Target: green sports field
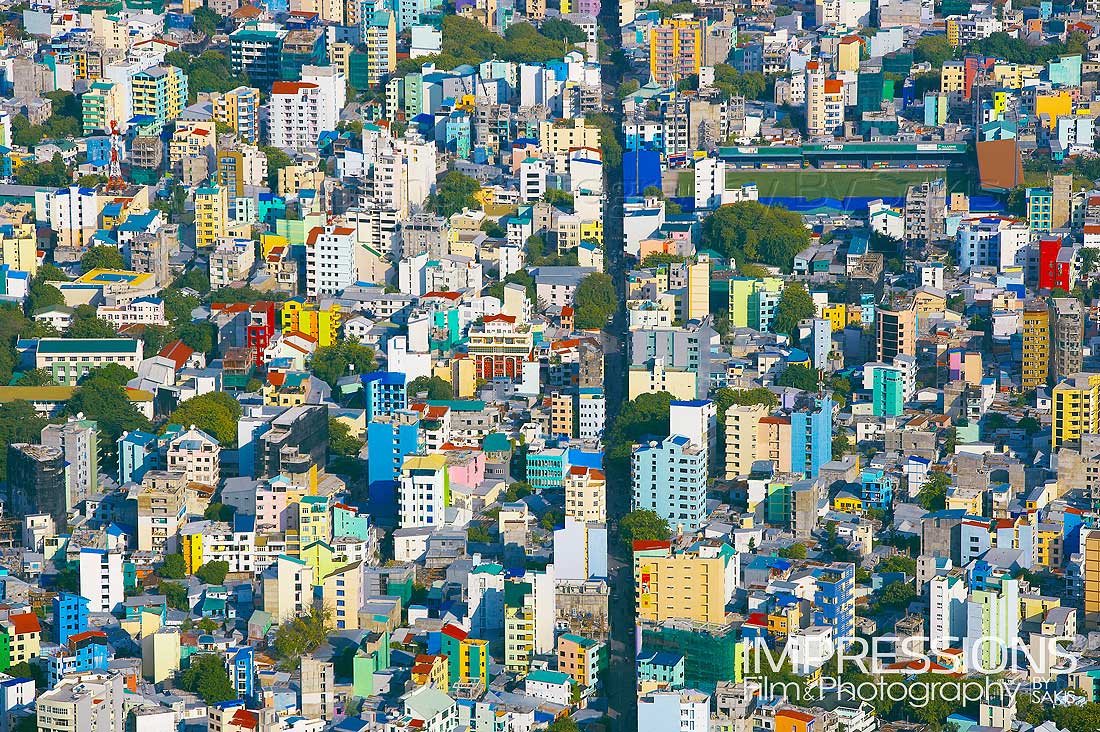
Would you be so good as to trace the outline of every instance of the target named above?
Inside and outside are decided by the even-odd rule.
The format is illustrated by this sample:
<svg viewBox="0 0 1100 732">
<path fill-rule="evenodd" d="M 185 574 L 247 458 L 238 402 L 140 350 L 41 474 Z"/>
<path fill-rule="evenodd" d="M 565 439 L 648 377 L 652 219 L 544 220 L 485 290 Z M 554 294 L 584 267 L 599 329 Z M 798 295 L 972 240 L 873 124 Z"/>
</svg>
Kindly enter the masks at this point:
<svg viewBox="0 0 1100 732">
<path fill-rule="evenodd" d="M 727 187 L 739 187 L 746 183 L 757 183 L 760 198 L 787 197 L 801 197 L 809 200 L 821 198 L 842 199 L 848 197 L 900 197 L 905 195 L 908 186 L 945 176 L 944 169 L 924 170 L 901 170 L 891 169 L 869 170 L 835 170 L 804 169 L 800 170 L 742 170 L 726 171 Z M 947 176 L 951 191 L 966 191 L 970 184 L 965 173 L 952 173 Z M 684 175 L 679 180 L 682 196 L 685 186 Z"/>
</svg>

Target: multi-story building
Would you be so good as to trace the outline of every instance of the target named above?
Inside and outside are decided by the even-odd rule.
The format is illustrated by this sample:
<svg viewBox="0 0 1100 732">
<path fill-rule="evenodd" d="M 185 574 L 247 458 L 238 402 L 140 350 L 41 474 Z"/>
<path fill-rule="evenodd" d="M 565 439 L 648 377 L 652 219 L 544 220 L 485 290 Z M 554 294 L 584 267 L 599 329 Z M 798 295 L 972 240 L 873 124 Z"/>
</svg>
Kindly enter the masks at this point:
<svg viewBox="0 0 1100 732">
<path fill-rule="evenodd" d="M 210 252 L 209 265 L 209 273 L 211 288 L 216 289 L 226 287 L 236 281 L 247 279 L 255 263 L 255 243 L 252 239 L 224 237 L 217 241 L 214 251 Z"/>
<path fill-rule="evenodd" d="M 535 336 L 527 324 L 518 324 L 515 316 L 503 315 L 490 315 L 483 318 L 480 326 L 471 326 L 468 335 L 467 354 L 474 360 L 477 377 L 488 380 L 500 377 L 516 378 L 522 375 L 524 363 L 531 360 Z"/>
<path fill-rule="evenodd" d="M 141 485 L 131 491 L 131 497 L 136 501 L 138 526 L 137 541 L 139 551 L 152 551 L 162 555 L 176 553 L 179 549 L 179 529 L 182 525 L 186 510 L 185 488 L 188 476 L 180 472 L 148 471 L 142 479 Z"/>
<path fill-rule="evenodd" d="M 135 117 L 147 116 L 154 127 L 159 129 L 169 122 L 175 121 L 188 103 L 188 77 L 178 68 L 171 66 L 156 66 L 139 72 L 131 78 L 131 88 L 132 110 Z"/>
<path fill-rule="evenodd" d="M 1084 587 L 1084 628 L 1091 630 L 1100 629 L 1100 530 L 1093 529 L 1084 534 L 1082 543 L 1083 557 Z"/>
<path fill-rule="evenodd" d="M 33 514 L 48 514 L 58 528 L 67 527 L 68 512 L 74 507 L 70 504 L 67 486 L 67 467 L 64 453 L 61 448 L 22 443 L 14 443 L 7 446 L 8 494 L 8 510 L 11 515 L 22 516 Z"/>
<path fill-rule="evenodd" d="M 78 506 L 92 494 L 97 491 L 99 466 L 98 457 L 97 422 L 76 417 L 70 417 L 65 423 L 47 425 L 42 431 L 42 445 L 61 450 L 66 464 L 66 500 L 69 508 Z"/>
<path fill-rule="evenodd" d="M 227 235 L 229 210 L 228 191 L 224 186 L 214 185 L 196 189 L 194 194 L 195 208 L 195 230 L 196 246 L 200 248 L 208 248 L 214 246 Z"/>
<path fill-rule="evenodd" d="M 265 570 L 261 576 L 263 609 L 271 615 L 273 620 L 281 624 L 287 622 L 308 611 L 312 604 L 314 583 L 313 579 L 314 575 L 313 567 L 304 561 L 290 556 L 280 555 L 272 566 Z"/>
<path fill-rule="evenodd" d="M 574 518 L 580 521 L 601 523 L 606 521 L 606 479 L 602 470 L 581 466 L 571 466 L 564 479 L 565 495 L 565 516 Z"/>
<path fill-rule="evenodd" d="M 241 86 L 227 92 L 211 94 L 214 119 L 229 126 L 240 139 L 250 143 L 256 143 L 259 139 L 259 120 L 260 94 L 259 90 L 251 87 Z"/>
<path fill-rule="evenodd" d="M 1050 332 L 1050 377 L 1055 381 L 1080 372 L 1083 365 L 1084 315 L 1080 299 L 1067 298 L 1055 298 L 1051 301 L 1049 322 Z"/>
<path fill-rule="evenodd" d="M 303 66 L 301 81 L 282 81 L 272 84 L 269 123 L 269 141 L 272 146 L 300 150 L 316 149 L 320 132 L 334 130 L 345 102 L 345 81 L 343 73 L 333 67 Z"/>
<path fill-rule="evenodd" d="M 397 60 L 397 28 L 394 14 L 387 10 L 377 10 L 365 16 L 362 29 L 363 42 L 366 49 L 366 80 L 372 86 L 378 84 L 395 69 Z"/>
<path fill-rule="evenodd" d="M 606 671 L 608 660 L 607 646 L 603 643 L 571 633 L 565 633 L 558 637 L 557 648 L 558 670 L 568 675 L 572 681 L 583 689 L 594 689 L 600 682 L 602 674 Z"/>
<path fill-rule="evenodd" d="M 283 43 L 289 31 L 273 23 L 249 23 L 235 30 L 230 36 L 230 58 L 233 72 L 237 75 L 247 74 L 250 81 L 262 89 L 270 89 L 272 83 L 280 78 L 280 65 Z"/>
<path fill-rule="evenodd" d="M 280 312 L 280 329 L 285 332 L 296 331 L 316 339 L 318 347 L 331 346 L 337 342 L 342 324 L 343 310 L 339 303 L 332 302 L 323 307 L 316 304 L 307 302 L 302 298 L 292 298 L 281 305 Z"/>
<path fill-rule="evenodd" d="M 221 445 L 216 439 L 202 430 L 193 427 L 186 429 L 178 425 L 170 425 L 164 438 L 165 444 L 165 465 L 168 471 L 183 474 L 186 481 L 213 487 L 219 486 Z"/>
<path fill-rule="evenodd" d="M 945 220 L 947 205 L 947 187 L 944 179 L 937 179 L 911 186 L 907 189 L 904 210 L 904 237 L 906 241 L 915 241 L 930 243 L 944 236 L 945 232 Z"/>
<path fill-rule="evenodd" d="M 330 224 L 323 227 L 315 227 L 309 232 L 306 242 L 306 290 L 308 295 L 312 297 L 335 294 L 354 283 L 356 278 L 355 255 L 355 232 L 354 228 Z"/>
<path fill-rule="evenodd" d="M 667 540 L 650 542 L 634 542 L 634 572 L 636 607 L 636 615 L 639 621 L 658 622 L 668 619 L 679 619 L 708 623 L 725 623 L 726 604 L 731 599 L 739 570 L 736 554 L 727 544 L 699 544 L 682 551 L 675 551 Z"/>
<path fill-rule="evenodd" d="M 470 638 L 468 632 L 457 626 L 449 623 L 444 625 L 440 633 L 440 652 L 448 658 L 448 675 L 450 684 L 460 683 L 481 682 L 484 687 L 488 687 L 488 667 L 490 660 L 487 640 Z"/>
<path fill-rule="evenodd" d="M 705 20 L 697 20 L 689 15 L 683 15 L 664 19 L 662 23 L 651 28 L 649 34 L 650 76 L 660 85 L 671 85 L 682 79 L 699 73 L 703 49 L 703 40 L 706 24 Z"/>
<path fill-rule="evenodd" d="M 705 448 L 695 445 L 684 435 L 672 435 L 662 441 L 639 445 L 634 448 L 631 460 L 631 470 L 633 486 L 633 508 L 637 510 L 651 510 L 666 520 L 674 531 L 688 533 L 696 531 L 704 522 L 707 478 L 707 458 Z"/>
<path fill-rule="evenodd" d="M 426 526 L 432 527 L 444 525 L 445 519 L 445 511 L 450 502 L 449 476 L 445 456 L 437 454 L 413 455 L 405 459 L 399 479 L 399 512 L 401 528 L 408 528 Z"/>
<path fill-rule="evenodd" d="M 555 605 L 555 581 L 554 564 L 549 564 L 544 571 L 526 571 L 523 575 L 506 578 L 504 593 L 504 653 L 506 669 L 520 675 L 527 674 L 534 655 L 552 653 L 554 649 Z"/>
<path fill-rule="evenodd" d="M 825 66 L 820 62 L 812 61 L 807 63 L 806 72 L 806 127 L 808 136 L 833 136 L 842 131 L 844 124 L 844 104 L 843 81 L 827 78 Z"/>
<path fill-rule="evenodd" d="M 106 198 L 99 195 L 96 189 L 73 185 L 47 194 L 50 227 L 56 236 L 56 248 L 75 252 L 74 260 L 79 258 L 87 244 L 98 228 L 99 215 L 102 208 L 106 203 Z"/>
<path fill-rule="evenodd" d="M 1030 299 L 1025 304 L 1022 316 L 1022 369 L 1021 380 L 1023 389 L 1028 390 L 1043 386 L 1047 383 L 1051 359 L 1050 338 L 1050 315 L 1047 303 L 1042 300 Z"/>
<path fill-rule="evenodd" d="M 85 136 L 111 132 L 111 122 L 123 123 L 127 121 L 125 117 L 126 109 L 125 88 L 120 84 L 105 80 L 100 80 L 92 83 L 87 92 L 81 96 L 82 114 L 82 129 Z"/>
<path fill-rule="evenodd" d="M 959 269 L 964 272 L 973 267 L 995 267 L 1003 271 L 1011 267 L 1023 264 L 1021 254 L 1029 242 L 1030 232 L 1026 223 L 1015 219 L 997 216 L 989 216 L 976 219 L 967 219 L 960 223 L 956 236 L 957 240 Z"/>
<path fill-rule="evenodd" d="M 1095 434 L 1100 431 L 1100 374 L 1078 373 L 1061 380 L 1052 391 L 1052 449 L 1056 450 L 1065 443 L 1079 441 L 1084 434 Z"/>
<path fill-rule="evenodd" d="M 877 328 L 876 355 L 877 361 L 890 362 L 895 356 L 904 355 L 912 356 L 916 355 L 916 334 L 917 312 L 912 307 L 898 310 L 881 308 L 876 311 Z"/>
<path fill-rule="evenodd" d="M 697 732 L 710 729 L 710 698 L 707 694 L 694 690 L 681 691 L 653 691 L 638 697 L 637 726 L 638 732 Z"/>
<path fill-rule="evenodd" d="M 45 732 L 113 732 L 126 727 L 126 716 L 123 705 L 125 692 L 123 674 L 110 671 L 69 675 L 62 678 L 58 684 L 38 697 L 36 704 L 38 730 Z"/>
<path fill-rule="evenodd" d="M 746 476 L 750 474 L 753 462 L 757 461 L 758 437 L 758 427 L 761 419 L 768 415 L 768 408 L 762 404 L 740 405 L 730 405 L 725 414 L 725 476 L 727 480 L 733 480 L 740 476 Z"/>
<path fill-rule="evenodd" d="M 113 613 L 121 604 L 124 598 L 122 563 L 122 554 L 118 551 L 85 547 L 79 551 L 79 578 L 80 594 L 89 600 L 88 609 L 90 613 Z"/>
</svg>

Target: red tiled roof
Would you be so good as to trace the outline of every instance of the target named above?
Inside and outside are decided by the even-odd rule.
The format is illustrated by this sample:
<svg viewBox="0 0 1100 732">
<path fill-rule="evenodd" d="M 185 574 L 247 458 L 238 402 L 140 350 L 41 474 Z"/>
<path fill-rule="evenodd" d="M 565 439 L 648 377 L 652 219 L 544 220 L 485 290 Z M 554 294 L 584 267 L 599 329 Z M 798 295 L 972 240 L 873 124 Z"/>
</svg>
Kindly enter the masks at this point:
<svg viewBox="0 0 1100 732">
<path fill-rule="evenodd" d="M 19 635 L 42 632 L 38 617 L 33 613 L 23 613 L 25 614 L 9 615 L 8 619 L 13 625 L 15 629 L 15 633 Z"/>
<path fill-rule="evenodd" d="M 666 540 L 650 540 L 646 541 L 633 541 L 633 551 L 644 551 L 671 547 L 671 542 Z"/>
<path fill-rule="evenodd" d="M 174 362 L 177 369 L 182 369 L 188 359 L 193 355 L 194 351 L 180 340 L 176 340 L 168 344 L 157 354 Z"/>
</svg>

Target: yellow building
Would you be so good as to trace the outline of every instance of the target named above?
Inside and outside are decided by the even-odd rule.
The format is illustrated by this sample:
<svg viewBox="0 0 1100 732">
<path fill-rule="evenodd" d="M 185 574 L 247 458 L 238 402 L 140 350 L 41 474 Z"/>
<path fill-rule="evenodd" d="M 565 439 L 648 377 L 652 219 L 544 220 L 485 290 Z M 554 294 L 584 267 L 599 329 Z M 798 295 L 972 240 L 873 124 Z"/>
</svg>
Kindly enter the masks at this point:
<svg viewBox="0 0 1100 732">
<path fill-rule="evenodd" d="M 707 557 L 696 551 L 673 552 L 670 542 L 636 542 L 634 549 L 634 571 L 637 617 L 643 621 L 659 622 L 669 619 L 682 619 L 705 623 L 724 623 L 729 589 L 726 585 L 726 568 L 734 555 L 732 548 L 724 545 Z"/>
<path fill-rule="evenodd" d="M 1082 434 L 1094 434 L 1100 431 L 1100 374 L 1080 373 L 1066 378 L 1054 387 L 1052 394 L 1052 449 L 1057 450 L 1062 444 L 1079 440 Z"/>
<path fill-rule="evenodd" d="M 1045 302 L 1040 300 L 1032 300 L 1025 305 L 1022 321 L 1022 386 L 1025 391 L 1046 385 L 1048 377 L 1050 354 L 1049 311 Z"/>
<path fill-rule="evenodd" d="M 628 399 L 634 400 L 641 394 L 667 392 L 673 395 L 674 400 L 694 400 L 697 396 L 697 372 L 683 368 L 665 367 L 660 359 L 656 359 L 648 366 L 633 366 L 629 368 L 628 383 Z"/>
<path fill-rule="evenodd" d="M 949 61 L 944 63 L 941 69 L 940 90 L 945 93 L 958 92 L 963 92 L 966 87 L 966 69 L 964 63 L 960 61 Z M 950 39 L 950 20 L 947 31 Z"/>
<path fill-rule="evenodd" d="M 710 271 L 709 262 L 705 261 L 687 265 L 687 285 L 685 292 L 683 311 L 683 319 L 685 323 L 691 320 L 701 320 L 710 314 L 709 294 L 710 290 Z"/>
<path fill-rule="evenodd" d="M 227 235 L 228 221 L 228 203 L 227 192 L 224 187 L 215 185 L 196 189 L 195 194 L 195 226 L 196 246 L 201 249 L 213 247 L 219 239 Z"/>
<path fill-rule="evenodd" d="M 476 391 L 478 379 L 475 362 L 471 359 L 463 357 L 454 357 L 448 362 L 437 363 L 433 368 L 433 375 L 451 383 L 455 397 L 461 399 L 473 397 Z"/>
<path fill-rule="evenodd" d="M 162 628 L 141 637 L 141 644 L 142 674 L 145 679 L 153 683 L 161 683 L 173 677 L 180 667 L 181 659 L 181 652 L 180 635 L 178 629 Z"/>
<path fill-rule="evenodd" d="M 837 494 L 833 501 L 833 506 L 834 510 L 842 512 L 860 514 L 863 510 L 863 503 L 861 499 L 849 493 L 842 492 Z"/>
<path fill-rule="evenodd" d="M 307 302 L 302 298 L 293 298 L 284 303 L 280 310 L 280 328 L 283 332 L 296 331 L 303 333 L 317 340 L 317 345 L 321 347 L 334 345 L 338 341 L 342 320 L 342 307 L 334 302 L 326 308 L 319 308 L 317 304 Z"/>
<path fill-rule="evenodd" d="M 332 613 L 332 623 L 335 629 L 356 630 L 360 628 L 358 613 L 360 608 L 360 599 L 362 587 L 362 571 L 361 562 L 357 561 L 327 572 L 322 582 L 322 605 Z"/>
<path fill-rule="evenodd" d="M 581 241 L 594 241 L 602 246 L 603 242 L 603 219 L 597 219 L 582 221 L 580 227 L 580 237 Z"/>
<path fill-rule="evenodd" d="M 1094 529 L 1087 533 L 1084 539 L 1084 627 L 1088 630 L 1094 630 L 1100 628 L 1100 530 Z"/>
<path fill-rule="evenodd" d="M 858 71 L 863 47 L 863 39 L 859 36 L 849 36 L 842 39 L 837 46 L 836 51 L 836 70 L 841 72 L 846 71 Z"/>
<path fill-rule="evenodd" d="M 650 68 L 650 77 L 661 85 L 673 84 L 683 78 L 699 74 L 703 49 L 703 38 L 706 31 L 706 21 L 688 17 L 667 18 L 659 25 L 651 28 L 649 36 Z"/>
<path fill-rule="evenodd" d="M 584 147 L 600 149 L 600 128 L 586 126 L 584 118 L 578 117 L 571 120 L 545 120 L 540 123 L 539 140 L 544 153 L 550 156 L 565 155 L 573 148 Z"/>
<path fill-rule="evenodd" d="M 223 94 L 212 95 L 213 116 L 215 120 L 229 126 L 241 139 L 254 144 L 259 137 L 259 121 L 260 93 L 258 89 L 244 86 L 240 86 Z"/>
<path fill-rule="evenodd" d="M 757 458 L 758 430 L 760 419 L 768 415 L 768 408 L 763 404 L 741 405 L 734 404 L 727 409 L 725 415 L 725 476 L 727 480 L 733 480 L 740 476 L 745 476 L 751 474 L 752 464 Z M 754 510 L 750 505 L 749 510 Z"/>
<path fill-rule="evenodd" d="M 821 318 L 829 320 L 833 331 L 843 330 L 847 323 L 847 308 L 843 302 L 838 304 L 829 304 L 823 307 L 821 311 Z"/>
<path fill-rule="evenodd" d="M 1067 91 L 1060 91 L 1037 95 L 1035 101 L 1035 117 L 1050 130 L 1055 130 L 1057 119 L 1061 116 L 1072 114 L 1073 99 Z M 1043 115 L 1048 116 L 1044 123 Z"/>
<path fill-rule="evenodd" d="M 449 688 L 448 677 L 448 657 L 444 655 L 438 655 L 418 654 L 415 659 L 411 672 L 412 681 L 419 686 L 428 686 L 438 689 L 444 690 Z"/>
<path fill-rule="evenodd" d="M 1037 563 L 1042 566 L 1060 569 L 1062 549 L 1062 533 L 1059 526 L 1040 524 L 1036 532 L 1037 555 Z"/>
<path fill-rule="evenodd" d="M 35 225 L 29 223 L 10 225 L 10 232 L 7 227 L 0 227 L 0 264 L 8 265 L 12 269 L 26 272 L 32 277 L 37 273 L 38 265 Z"/>
</svg>

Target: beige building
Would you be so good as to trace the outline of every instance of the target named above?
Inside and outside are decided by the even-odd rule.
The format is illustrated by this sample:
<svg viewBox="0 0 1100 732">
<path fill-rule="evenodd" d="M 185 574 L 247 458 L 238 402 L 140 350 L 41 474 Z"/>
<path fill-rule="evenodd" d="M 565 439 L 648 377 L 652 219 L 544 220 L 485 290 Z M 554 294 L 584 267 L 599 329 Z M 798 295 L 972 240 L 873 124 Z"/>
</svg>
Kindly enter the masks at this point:
<svg viewBox="0 0 1100 732">
<path fill-rule="evenodd" d="M 334 570 L 325 577 L 322 584 L 322 597 L 323 607 L 332 613 L 331 623 L 336 630 L 356 630 L 360 629 L 358 613 L 363 597 L 362 569 L 361 562 L 356 561 Z"/>
<path fill-rule="evenodd" d="M 137 539 L 138 551 L 152 551 L 164 555 L 178 552 L 180 548 L 178 530 L 182 524 L 186 511 L 185 487 L 187 478 L 184 472 L 150 471 L 143 477 L 141 485 L 131 490 L 131 497 L 136 500 L 138 528 Z"/>
<path fill-rule="evenodd" d="M 275 622 L 281 624 L 308 612 L 312 604 L 313 586 L 313 571 L 311 566 L 302 560 L 280 554 L 274 565 L 265 570 L 261 577 L 263 589 L 263 609 L 270 614 Z"/>
<path fill-rule="evenodd" d="M 169 679 L 179 670 L 181 657 L 180 648 L 180 635 L 177 629 L 165 627 L 145 636 L 141 639 L 142 651 L 142 674 L 145 679 L 153 683 L 160 683 Z"/>
<path fill-rule="evenodd" d="M 36 701 L 37 725 L 38 732 L 93 732 L 122 730 L 126 727 L 123 706 L 124 687 L 122 674 L 115 672 L 66 675 L 54 688 L 43 692 Z"/>
<path fill-rule="evenodd" d="M 187 482 L 193 482 L 214 487 L 218 485 L 220 477 L 220 457 L 221 447 L 217 440 L 205 432 L 192 426 L 171 439 L 166 452 L 166 466 L 169 471 L 183 474 Z"/>
<path fill-rule="evenodd" d="M 602 470 L 580 466 L 571 466 L 564 479 L 565 497 L 565 516 L 574 518 L 581 521 L 599 523 L 606 522 L 606 477 Z"/>
<path fill-rule="evenodd" d="M 752 463 L 757 460 L 758 432 L 760 420 L 768 415 L 768 408 L 761 404 L 747 405 L 739 405 L 735 404 L 727 409 L 725 415 L 725 480 L 732 480 L 740 476 L 748 475 L 751 471 Z"/>
<path fill-rule="evenodd" d="M 677 400 L 694 400 L 697 395 L 697 373 L 683 368 L 669 368 L 664 365 L 663 359 L 654 358 L 649 366 L 633 366 L 629 368 L 628 385 L 628 399 L 633 400 L 643 393 L 669 392 Z"/>
</svg>

